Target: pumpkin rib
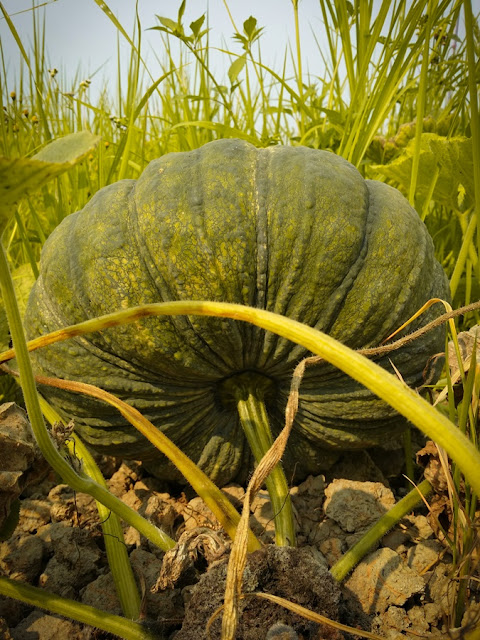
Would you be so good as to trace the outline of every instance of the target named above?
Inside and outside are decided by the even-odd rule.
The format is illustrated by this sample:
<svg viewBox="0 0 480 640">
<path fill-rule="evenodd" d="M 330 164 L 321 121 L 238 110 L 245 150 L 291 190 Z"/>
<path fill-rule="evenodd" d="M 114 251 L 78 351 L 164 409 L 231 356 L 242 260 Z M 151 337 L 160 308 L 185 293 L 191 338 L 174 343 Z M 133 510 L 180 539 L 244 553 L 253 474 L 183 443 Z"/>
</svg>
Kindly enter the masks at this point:
<svg viewBox="0 0 480 640">
<path fill-rule="evenodd" d="M 205 359 L 206 364 L 212 375 L 226 375 L 231 368 L 231 363 L 225 362 L 225 352 L 218 352 L 199 330 L 198 319 L 184 318 L 178 317 L 167 321 L 182 341 L 188 342 L 188 349 L 194 351 L 200 359 Z M 153 271 L 152 276 L 163 300 L 196 297 L 181 284 L 181 278 L 178 264 L 173 260 L 172 241 L 167 244 L 165 239 L 158 238 L 159 246 L 168 264 L 168 276 L 174 284 L 174 289 L 163 290 L 162 282 L 167 278 L 162 275 L 159 266 L 152 256 Z M 196 165 L 202 166 L 202 154 L 201 149 L 189 154 L 182 165 L 182 174 L 190 174 L 192 170 L 192 162 Z M 172 198 L 182 187 L 179 178 L 173 185 L 168 182 L 167 190 L 159 191 L 163 196 L 155 196 L 159 199 L 164 196 L 174 203 L 170 206 L 177 209 L 181 204 L 177 205 Z M 170 158 L 171 154 L 164 159 L 164 166 L 160 166 L 161 160 L 154 162 L 150 174 L 154 168 L 156 173 L 163 168 L 162 178 L 165 182 L 169 177 L 168 175 Z M 183 246 L 190 250 L 189 245 L 190 240 L 194 235 L 193 231 L 185 236 L 186 241 Z M 139 226 L 141 236 L 147 236 L 145 222 L 141 222 Z M 200 263 L 204 256 L 200 251 L 198 256 Z M 152 243 L 154 241 L 151 237 L 146 244 Z M 168 225 L 170 218 L 166 217 L 165 220 Z M 197 272 L 201 270 L 201 266 L 197 265 Z M 137 209 L 142 209 L 143 201 Z M 227 326 L 233 326 L 230 320 Z M 153 251 L 148 246 L 151 256 Z M 146 181 L 150 178 L 147 172 Z M 209 296 L 212 300 L 217 296 Z M 153 186 L 149 185 L 150 191 Z M 169 195 L 171 191 L 174 195 Z"/>
<path fill-rule="evenodd" d="M 294 155 L 289 148 L 273 148 L 270 154 L 276 158 L 277 176 L 281 174 L 278 167 L 283 166 L 285 173 L 292 176 L 282 189 L 280 178 L 276 183 L 270 177 L 271 189 L 280 194 L 277 206 L 269 205 L 273 210 L 283 212 L 272 217 L 269 227 L 281 229 L 280 242 L 272 242 L 272 259 L 276 265 L 274 271 L 283 288 L 276 288 L 273 304 L 267 305 L 268 310 L 287 315 L 325 331 L 334 318 L 341 301 L 338 292 L 343 283 L 346 288 L 350 285 L 349 278 L 354 279 L 355 270 L 359 268 L 358 255 L 362 250 L 365 240 L 364 226 L 367 210 L 365 201 L 366 189 L 360 174 L 340 158 L 327 153 L 304 148 L 294 148 Z M 303 347 L 290 345 L 283 339 L 276 340 L 267 335 L 265 340 L 269 340 L 277 347 L 268 349 L 265 359 L 269 361 L 269 371 L 277 375 L 277 361 L 282 369 L 286 357 L 288 366 L 309 354 Z M 332 250 L 337 236 L 336 219 L 340 218 L 344 224 L 351 224 L 352 208 L 357 229 L 353 246 L 346 246 L 344 255 Z M 295 246 L 287 245 L 289 260 L 287 270 L 283 259 L 285 247 L 285 215 L 290 222 L 290 227 L 302 246 L 298 257 L 294 256 Z M 344 188 L 356 192 L 355 206 L 350 207 L 345 195 L 336 190 L 333 178 L 339 171 L 346 182 Z M 291 275 L 293 260 L 302 273 L 301 280 L 295 280 Z M 334 270 L 336 281 L 329 274 Z M 341 228 L 340 233 L 345 235 L 345 230 Z"/>
</svg>

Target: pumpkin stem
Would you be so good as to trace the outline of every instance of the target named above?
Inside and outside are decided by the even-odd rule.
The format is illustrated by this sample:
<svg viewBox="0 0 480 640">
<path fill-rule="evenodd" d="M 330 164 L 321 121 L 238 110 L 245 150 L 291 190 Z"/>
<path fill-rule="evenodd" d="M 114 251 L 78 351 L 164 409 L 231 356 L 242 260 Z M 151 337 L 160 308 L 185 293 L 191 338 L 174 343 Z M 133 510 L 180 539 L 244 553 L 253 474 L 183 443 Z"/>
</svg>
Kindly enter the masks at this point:
<svg viewBox="0 0 480 640">
<path fill-rule="evenodd" d="M 223 391 L 232 396 L 235 401 L 242 426 L 247 440 L 257 463 L 258 464 L 273 444 L 273 440 L 265 404 L 265 399 L 272 387 L 272 381 L 265 376 L 256 372 L 245 372 L 225 380 L 223 384 Z M 288 483 L 282 466 L 279 461 L 265 481 L 270 498 L 274 515 L 276 545 L 281 546 L 295 546 L 295 527 Z"/>
</svg>

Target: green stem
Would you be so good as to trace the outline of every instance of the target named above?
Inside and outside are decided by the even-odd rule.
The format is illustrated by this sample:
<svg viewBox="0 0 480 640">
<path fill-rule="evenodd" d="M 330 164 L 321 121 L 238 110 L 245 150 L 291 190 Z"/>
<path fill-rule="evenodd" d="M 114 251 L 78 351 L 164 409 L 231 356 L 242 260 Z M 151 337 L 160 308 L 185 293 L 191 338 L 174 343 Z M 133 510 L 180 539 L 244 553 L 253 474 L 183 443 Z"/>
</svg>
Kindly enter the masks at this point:
<svg viewBox="0 0 480 640">
<path fill-rule="evenodd" d="M 3 244 L 0 243 L 0 286 L 12 339 L 15 350 L 25 404 L 34 435 L 41 451 L 47 461 L 63 480 L 76 491 L 89 494 L 113 511 L 136 528 L 155 544 L 165 551 L 174 546 L 175 542 L 163 532 L 143 518 L 106 489 L 89 478 L 76 473 L 55 447 L 50 437 L 43 419 L 30 360 L 28 353 L 19 310 Z"/>
<path fill-rule="evenodd" d="M 139 618 L 141 610 L 141 599 L 124 540 L 123 531 L 119 517 L 97 500 L 96 504 L 101 524 L 107 558 L 123 613 L 126 618 L 134 620 Z M 107 490 L 107 484 L 91 453 L 77 435 L 72 434 L 71 439 L 67 444 L 72 455 L 78 456 L 82 462 L 85 472 L 98 483 L 103 485 Z"/>
<path fill-rule="evenodd" d="M 228 379 L 224 384 L 224 389 L 232 394 L 235 401 L 244 433 L 257 463 L 258 464 L 273 444 L 273 440 L 265 404 L 265 396 L 272 384 L 268 378 L 256 373 L 245 373 Z M 270 498 L 274 515 L 276 545 L 281 546 L 295 546 L 295 528 L 289 488 L 282 465 L 278 463 L 265 481 Z"/>
<path fill-rule="evenodd" d="M 155 640 L 159 636 L 152 633 L 140 624 L 105 611 L 101 611 L 91 606 L 68 599 L 62 598 L 43 589 L 18 582 L 8 578 L 0 576 L 0 594 L 49 611 L 117 635 L 126 640 Z"/>
<path fill-rule="evenodd" d="M 101 523 L 108 563 L 110 568 L 123 613 L 128 619 L 137 620 L 140 614 L 141 601 L 125 543 L 121 523 L 119 517 L 97 500 L 96 505 Z M 71 456 L 80 460 L 82 467 L 86 474 L 106 489 L 109 489 L 99 468 L 90 452 L 77 434 L 72 433 L 64 443 Z M 42 411 L 46 419 L 52 424 L 62 422 L 61 417 L 40 394 L 39 398 Z"/>
<path fill-rule="evenodd" d="M 350 549 L 341 558 L 329 571 L 335 579 L 340 582 L 345 578 L 376 543 L 394 526 L 407 514 L 420 503 L 422 502 L 422 496 L 425 497 L 433 490 L 430 484 L 427 480 L 423 480 L 418 486 L 413 489 L 391 509 L 381 517 L 369 531 Z"/>
</svg>

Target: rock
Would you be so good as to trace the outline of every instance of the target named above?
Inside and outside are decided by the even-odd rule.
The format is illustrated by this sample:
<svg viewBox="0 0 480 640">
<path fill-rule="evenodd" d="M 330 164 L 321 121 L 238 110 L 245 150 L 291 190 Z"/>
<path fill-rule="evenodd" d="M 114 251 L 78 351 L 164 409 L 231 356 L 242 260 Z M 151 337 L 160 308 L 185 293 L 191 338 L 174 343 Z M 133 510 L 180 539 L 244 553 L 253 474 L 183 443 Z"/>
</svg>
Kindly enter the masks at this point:
<svg viewBox="0 0 480 640">
<path fill-rule="evenodd" d="M 0 405 L 0 532 L 10 512 L 12 503 L 18 498 L 26 487 L 40 481 L 48 473 L 49 465 L 45 460 L 36 442 L 25 412 L 25 411 L 12 402 Z"/>
<path fill-rule="evenodd" d="M 20 506 L 20 520 L 16 531 L 21 532 L 27 532 L 36 533 L 37 530 L 50 522 L 51 518 L 50 511 L 50 504 L 47 500 L 31 499 L 22 499 Z"/>
<path fill-rule="evenodd" d="M 410 534 L 413 539 L 423 539 L 425 540 L 432 537 L 435 534 L 427 518 L 423 515 L 415 515 L 411 514 L 404 517 L 402 522 L 407 522 L 410 527 Z"/>
<path fill-rule="evenodd" d="M 411 623 L 411 628 L 415 630 L 416 633 L 428 633 L 430 626 L 430 621 L 427 614 L 425 605 L 418 605 L 411 607 L 408 611 L 408 617 Z"/>
<path fill-rule="evenodd" d="M 70 640 L 84 640 L 85 636 L 81 626 L 77 623 L 50 615 L 36 609 L 24 620 L 11 631 L 13 640 L 31 640 L 35 639 L 44 640 L 64 640 L 67 638 Z"/>
<path fill-rule="evenodd" d="M 110 571 L 105 574 L 100 576 L 86 586 L 81 592 L 81 600 L 83 603 L 117 615 L 123 615 L 122 608 L 116 590 L 113 578 Z"/>
<path fill-rule="evenodd" d="M 129 491 L 121 496 L 122 501 L 130 507 L 138 512 L 142 505 L 142 501 L 133 488 L 129 490 Z"/>
<path fill-rule="evenodd" d="M 0 567 L 10 578 L 25 582 L 35 582 L 41 570 L 45 549 L 44 544 L 40 538 L 28 535 L 26 536 L 18 535 L 5 542 L 0 543 Z"/>
<path fill-rule="evenodd" d="M 274 623 L 270 628 L 267 633 L 265 640 L 298 640 L 298 635 L 292 627 L 281 622 L 279 623 Z"/>
<path fill-rule="evenodd" d="M 291 495 L 306 496 L 314 497 L 318 498 L 324 496 L 325 486 L 325 478 L 323 475 L 315 476 L 311 475 L 297 487 L 292 487 L 291 491 Z"/>
<path fill-rule="evenodd" d="M 15 627 L 31 613 L 33 607 L 22 602 L 21 601 L 4 596 L 0 596 L 0 618 L 5 619 L 9 628 Z M 0 633 L 0 638 L 4 639 Z"/>
<path fill-rule="evenodd" d="M 419 574 L 422 574 L 430 569 L 439 559 L 444 549 L 443 545 L 437 540 L 422 540 L 414 546 L 409 549 L 407 555 L 407 565 L 413 569 Z"/>
<path fill-rule="evenodd" d="M 150 618 L 157 618 L 157 622 L 163 623 L 164 629 L 170 620 L 177 620 L 183 618 L 184 613 L 179 589 L 170 589 L 164 592 L 153 592 L 152 590 L 156 583 L 162 567 L 162 561 L 153 554 L 142 549 L 134 549 L 130 555 L 130 560 L 135 575 L 138 579 L 139 584 L 144 584 L 145 590 L 146 608 Z"/>
<path fill-rule="evenodd" d="M 148 497 L 146 504 L 140 509 L 140 513 L 163 531 L 173 533 L 174 522 L 177 516 L 177 513 L 173 506 L 166 500 L 162 499 L 161 494 L 155 494 Z"/>
<path fill-rule="evenodd" d="M 326 515 L 337 522 L 345 532 L 352 533 L 364 530 L 373 524 L 388 510 L 396 504 L 392 491 L 381 483 L 375 482 L 362 482 L 340 479 L 335 479 L 325 490 L 326 498 L 324 508 Z"/>
<path fill-rule="evenodd" d="M 219 529 L 220 525 L 217 519 L 210 509 L 201 498 L 198 496 L 189 501 L 183 511 L 183 515 L 185 522 L 184 526 L 186 531 L 205 526 L 214 529 Z"/>
<path fill-rule="evenodd" d="M 452 612 L 455 601 L 456 587 L 452 585 L 451 566 L 441 562 L 433 570 L 431 574 L 428 578 L 428 585 L 430 596 L 437 608 L 438 618 L 442 615 L 449 616 Z"/>
<path fill-rule="evenodd" d="M 141 545 L 142 539 L 141 535 L 137 529 L 132 526 L 128 526 L 125 530 L 124 535 L 124 541 L 128 548 L 131 546 L 138 547 Z"/>
<path fill-rule="evenodd" d="M 309 544 L 313 545 L 323 554 L 330 568 L 342 556 L 346 548 L 344 539 L 345 535 L 340 526 L 336 522 L 326 517 L 323 521 L 314 524 L 310 529 L 310 533 L 308 537 Z"/>
<path fill-rule="evenodd" d="M 410 540 L 409 536 L 407 532 L 397 528 L 396 528 L 386 534 L 382 539 L 382 545 L 391 549 L 395 551 L 399 554 L 406 550 L 406 543 Z"/>
<path fill-rule="evenodd" d="M 83 587 L 97 575 L 98 567 L 102 554 L 88 531 L 70 527 L 53 522 L 49 531 L 42 532 L 44 536 L 50 537 L 50 542 L 56 553 L 49 561 L 39 579 L 39 585 L 48 590 L 68 598 L 74 598 L 79 590 Z"/>
<path fill-rule="evenodd" d="M 263 591 L 276 594 L 326 616 L 338 621 L 340 594 L 340 589 L 324 566 L 306 549 L 278 547 L 270 545 L 249 555 L 243 581 L 243 592 Z M 339 640 L 344 637 L 335 629 L 309 621 L 277 605 L 262 599 L 253 597 L 240 600 L 240 606 L 242 611 L 236 636 L 245 640 L 264 640 L 275 623 L 287 625 L 300 637 L 316 640 L 323 638 L 331 640 Z M 192 596 L 186 607 L 185 618 L 182 628 L 175 637 L 176 640 L 206 640 L 205 628 L 208 620 L 214 611 L 223 603 L 227 565 L 227 559 L 212 565 L 210 569 L 192 590 Z M 219 616 L 211 625 L 211 640 L 220 639 L 221 620 Z"/>
<path fill-rule="evenodd" d="M 242 508 L 243 504 L 243 500 L 245 495 L 245 491 L 243 487 L 235 483 L 231 483 L 222 488 L 222 491 L 227 494 L 234 507 L 240 512 Z"/>
<path fill-rule="evenodd" d="M 296 487 L 292 487 L 290 492 L 297 522 L 297 528 L 299 535 L 296 542 L 300 545 L 300 540 L 309 541 L 312 537 L 312 533 L 317 525 L 324 518 L 322 506 L 325 496 L 324 492 L 325 484 L 325 477 L 321 476 L 310 476 L 302 483 Z"/>
<path fill-rule="evenodd" d="M 0 638 L 2 638 L 2 640 L 12 640 L 12 637 L 9 631 L 9 629 L 7 623 L 5 619 L 0 617 Z"/>
<path fill-rule="evenodd" d="M 131 466 L 123 462 L 117 471 L 110 478 L 107 483 L 110 491 L 118 497 L 123 496 L 128 490 L 132 489 L 135 483 L 140 478 L 133 462 Z"/>
<path fill-rule="evenodd" d="M 410 567 L 406 566 L 399 555 L 389 548 L 382 548 L 368 555 L 355 569 L 352 575 L 345 581 L 345 586 L 356 595 L 365 613 L 384 613 L 390 605 L 401 606 L 414 594 L 422 593 L 425 585 L 423 579 L 414 571 Z"/>
<path fill-rule="evenodd" d="M 260 490 L 255 496 L 251 504 L 251 509 L 252 515 L 250 519 L 250 525 L 253 531 L 265 541 L 268 542 L 273 542 L 275 535 L 275 531 L 274 514 L 269 496 L 267 490 Z"/>
</svg>

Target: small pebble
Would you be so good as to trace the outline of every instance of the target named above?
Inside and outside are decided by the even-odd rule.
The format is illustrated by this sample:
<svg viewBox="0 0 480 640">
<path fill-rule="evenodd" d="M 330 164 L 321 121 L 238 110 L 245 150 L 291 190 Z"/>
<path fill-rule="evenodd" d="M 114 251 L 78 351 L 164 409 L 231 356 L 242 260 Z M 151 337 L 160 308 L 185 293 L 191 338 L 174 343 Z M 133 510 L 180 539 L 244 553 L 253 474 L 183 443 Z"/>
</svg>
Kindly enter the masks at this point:
<svg viewBox="0 0 480 640">
<path fill-rule="evenodd" d="M 298 636 L 294 629 L 290 626 L 283 623 L 274 623 L 269 629 L 267 633 L 266 640 L 298 640 Z"/>
</svg>

